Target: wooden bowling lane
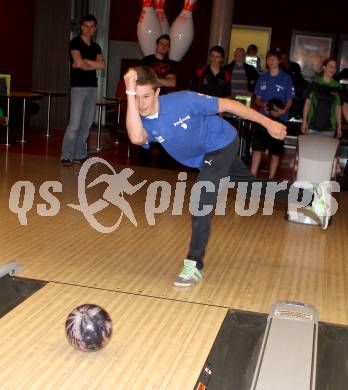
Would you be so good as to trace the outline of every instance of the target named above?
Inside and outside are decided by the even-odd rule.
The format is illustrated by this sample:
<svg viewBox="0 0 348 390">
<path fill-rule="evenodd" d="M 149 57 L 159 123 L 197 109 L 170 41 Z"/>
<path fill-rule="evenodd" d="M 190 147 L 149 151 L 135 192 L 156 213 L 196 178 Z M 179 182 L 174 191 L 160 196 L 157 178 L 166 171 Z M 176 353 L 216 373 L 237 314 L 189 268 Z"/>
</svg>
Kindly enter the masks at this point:
<svg viewBox="0 0 348 390">
<path fill-rule="evenodd" d="M 9 313 L 0 320 L 1 353 L 0 358 L 0 379 L 1 389 L 120 389 L 192 389 L 226 314 L 226 309 L 201 305 L 99 290 L 89 288 L 50 283 Z M 71 347 L 65 336 L 65 321 L 68 314 L 72 309 L 83 303 L 93 303 L 102 306 L 110 315 L 113 321 L 113 335 L 108 345 L 102 350 L 95 352 L 81 352 Z"/>
<path fill-rule="evenodd" d="M 227 208 L 226 216 L 214 217 L 212 232 L 206 255 L 205 276 L 203 282 L 191 289 L 174 288 L 172 282 L 182 266 L 190 238 L 190 216 L 186 205 L 182 216 L 173 216 L 170 208 L 156 217 L 156 225 L 150 226 L 145 216 L 144 206 L 148 184 L 157 180 L 170 181 L 174 187 L 178 172 L 137 167 L 131 181 L 134 185 L 145 179 L 149 181 L 147 185 L 132 196 L 127 196 L 138 223 L 137 228 L 125 217 L 120 226 L 111 234 L 102 234 L 91 227 L 81 213 L 68 207 L 68 203 L 77 203 L 77 178 L 79 167 L 61 167 L 57 159 L 25 155 L 23 165 L 19 155 L 8 154 L 7 159 L 8 170 L 2 181 L 0 196 L 0 229 L 1 245 L 0 262 L 16 259 L 23 263 L 23 277 L 99 288 L 130 293 L 266 313 L 276 300 L 295 300 L 314 305 L 320 313 L 320 320 L 348 325 L 348 313 L 346 309 L 348 300 L 348 265 L 347 261 L 348 205 L 347 193 L 338 194 L 339 210 L 328 230 L 285 222 L 283 209 L 279 205 L 272 216 L 264 216 L 260 213 L 251 217 L 241 217 L 234 212 L 233 201 Z M 16 180 L 31 180 L 37 187 L 46 180 L 62 181 L 63 193 L 57 195 L 61 203 L 60 213 L 53 217 L 42 217 L 36 214 L 35 207 L 28 213 L 28 226 L 21 226 L 16 215 L 8 210 L 8 198 L 11 187 Z M 111 205 L 97 216 L 106 226 L 115 223 L 120 214 L 115 206 Z M 101 197 L 105 188 L 102 184 L 92 188 L 88 195 L 94 200 Z M 0 164 L 4 164 L 5 156 L 0 154 Z M 35 202 L 40 201 L 37 192 Z M 124 167 L 118 165 L 117 172 Z"/>
</svg>

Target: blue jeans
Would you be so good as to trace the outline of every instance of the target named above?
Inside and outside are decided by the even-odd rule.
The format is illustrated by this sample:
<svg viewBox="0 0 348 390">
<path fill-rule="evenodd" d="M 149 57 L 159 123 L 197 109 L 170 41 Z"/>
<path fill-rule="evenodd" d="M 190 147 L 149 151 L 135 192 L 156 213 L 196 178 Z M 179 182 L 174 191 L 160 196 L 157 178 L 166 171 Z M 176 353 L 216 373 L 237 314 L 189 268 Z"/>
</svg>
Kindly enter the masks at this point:
<svg viewBox="0 0 348 390">
<path fill-rule="evenodd" d="M 71 90 L 70 119 L 64 137 L 62 147 L 62 153 L 61 158 L 69 160 L 78 159 L 83 159 L 87 157 L 87 146 L 86 144 L 90 129 L 93 123 L 96 105 L 97 95 L 97 87 L 73 87 Z"/>
</svg>

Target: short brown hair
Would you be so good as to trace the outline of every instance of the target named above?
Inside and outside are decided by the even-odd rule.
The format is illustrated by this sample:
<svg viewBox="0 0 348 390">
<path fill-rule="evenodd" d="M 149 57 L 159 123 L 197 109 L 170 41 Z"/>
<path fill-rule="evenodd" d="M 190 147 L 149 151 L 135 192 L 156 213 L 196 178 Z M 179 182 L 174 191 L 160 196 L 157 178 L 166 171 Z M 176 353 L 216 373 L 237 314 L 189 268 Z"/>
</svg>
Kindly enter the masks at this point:
<svg viewBox="0 0 348 390">
<path fill-rule="evenodd" d="M 136 85 L 141 85 L 139 86 L 147 85 L 151 85 L 154 90 L 155 90 L 160 87 L 159 86 L 157 79 L 156 73 L 155 72 L 151 67 L 145 66 L 138 66 L 133 68 L 136 71 L 137 75 Z"/>
<path fill-rule="evenodd" d="M 337 65 L 337 61 L 336 58 L 332 57 L 327 57 L 329 58 L 325 58 L 322 64 L 322 66 L 327 66 L 329 62 L 335 62 Z"/>
<path fill-rule="evenodd" d="M 158 44 L 161 39 L 165 39 L 165 40 L 169 41 L 170 44 L 170 36 L 167 34 L 163 34 L 156 39 L 156 44 Z"/>
<path fill-rule="evenodd" d="M 81 18 L 80 23 L 80 27 L 83 23 L 88 22 L 94 22 L 94 23 L 97 27 L 97 21 L 96 17 L 90 14 L 88 15 L 86 15 Z"/>
<path fill-rule="evenodd" d="M 220 54 L 223 58 L 225 57 L 225 53 L 223 47 L 219 46 L 220 45 L 216 45 L 211 48 L 210 48 L 209 52 L 209 56 L 212 52 L 216 52 Z"/>
<path fill-rule="evenodd" d="M 281 54 L 278 50 L 274 49 L 270 49 L 267 53 L 266 55 L 266 59 L 270 57 L 277 57 L 279 61 L 280 59 L 281 61 Z"/>
</svg>

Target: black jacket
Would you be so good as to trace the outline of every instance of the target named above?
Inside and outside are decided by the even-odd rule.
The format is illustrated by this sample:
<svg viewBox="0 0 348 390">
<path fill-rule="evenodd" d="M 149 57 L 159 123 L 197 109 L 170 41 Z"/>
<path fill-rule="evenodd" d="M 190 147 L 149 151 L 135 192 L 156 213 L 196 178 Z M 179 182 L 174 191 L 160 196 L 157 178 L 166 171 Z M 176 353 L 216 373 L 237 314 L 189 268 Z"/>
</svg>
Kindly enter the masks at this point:
<svg viewBox="0 0 348 390">
<path fill-rule="evenodd" d="M 220 69 L 220 72 L 216 75 L 213 74 L 209 65 L 196 69 L 193 77 L 188 87 L 189 90 L 195 91 L 212 96 L 221 97 L 227 97 L 231 95 L 230 73 L 223 69 Z"/>
</svg>

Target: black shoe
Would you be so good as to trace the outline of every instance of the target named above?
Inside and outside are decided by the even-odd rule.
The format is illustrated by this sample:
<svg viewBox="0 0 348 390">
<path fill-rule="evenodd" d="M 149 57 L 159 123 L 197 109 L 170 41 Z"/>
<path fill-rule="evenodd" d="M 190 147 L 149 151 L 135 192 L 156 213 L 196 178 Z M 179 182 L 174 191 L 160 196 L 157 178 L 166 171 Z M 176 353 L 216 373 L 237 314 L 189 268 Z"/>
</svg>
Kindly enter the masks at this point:
<svg viewBox="0 0 348 390">
<path fill-rule="evenodd" d="M 61 161 L 62 165 L 66 166 L 70 166 L 72 163 L 72 161 L 68 159 L 61 159 Z"/>
<path fill-rule="evenodd" d="M 84 158 L 82 159 L 75 159 L 74 158 L 73 163 L 82 165 L 87 159 L 88 158 Z"/>
</svg>

